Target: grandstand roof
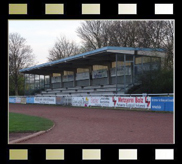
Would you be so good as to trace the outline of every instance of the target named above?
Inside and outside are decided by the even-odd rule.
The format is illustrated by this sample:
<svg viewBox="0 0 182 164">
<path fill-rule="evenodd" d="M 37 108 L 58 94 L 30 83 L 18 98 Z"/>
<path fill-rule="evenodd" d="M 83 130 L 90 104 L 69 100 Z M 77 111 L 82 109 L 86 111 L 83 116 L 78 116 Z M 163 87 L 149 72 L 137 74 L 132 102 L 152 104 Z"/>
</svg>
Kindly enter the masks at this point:
<svg viewBox="0 0 182 164">
<path fill-rule="evenodd" d="M 99 49 L 98 49 L 80 54 L 57 60 L 49 62 L 23 69 L 19 70 L 20 73 L 47 75 L 51 73 L 60 73 L 61 70 L 70 71 L 71 71 L 77 68 L 88 68 L 88 66 L 97 65 L 105 65 L 106 63 L 115 61 L 115 54 L 127 54 L 127 57 L 133 56 L 135 54 L 138 56 L 144 55 L 147 56 L 156 56 L 161 57 L 163 56 L 165 51 L 163 49 L 155 48 L 142 48 L 122 47 L 104 47 Z"/>
</svg>

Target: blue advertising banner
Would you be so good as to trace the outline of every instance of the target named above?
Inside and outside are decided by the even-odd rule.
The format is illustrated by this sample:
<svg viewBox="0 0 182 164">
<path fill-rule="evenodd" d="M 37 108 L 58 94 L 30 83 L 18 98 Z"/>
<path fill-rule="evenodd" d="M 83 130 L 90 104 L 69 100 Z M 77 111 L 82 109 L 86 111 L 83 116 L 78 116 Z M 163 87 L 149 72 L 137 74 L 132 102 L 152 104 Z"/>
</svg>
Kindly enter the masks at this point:
<svg viewBox="0 0 182 164">
<path fill-rule="evenodd" d="M 26 97 L 26 103 L 34 103 L 34 97 Z"/>
<path fill-rule="evenodd" d="M 9 103 L 16 103 L 16 97 L 9 97 Z"/>
<path fill-rule="evenodd" d="M 175 110 L 173 109 L 174 107 L 173 108 L 174 101 L 173 97 L 151 97 L 151 110 L 156 111 L 171 111 Z"/>
</svg>

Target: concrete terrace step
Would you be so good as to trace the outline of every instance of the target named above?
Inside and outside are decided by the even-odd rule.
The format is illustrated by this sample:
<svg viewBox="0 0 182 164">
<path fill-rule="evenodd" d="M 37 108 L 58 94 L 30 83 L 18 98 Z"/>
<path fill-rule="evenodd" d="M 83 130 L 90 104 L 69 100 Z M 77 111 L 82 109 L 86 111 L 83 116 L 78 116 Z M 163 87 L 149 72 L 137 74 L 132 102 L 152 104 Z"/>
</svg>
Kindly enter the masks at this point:
<svg viewBox="0 0 182 164">
<path fill-rule="evenodd" d="M 77 93 L 80 92 L 84 92 L 85 93 L 90 92 L 94 92 L 94 89 L 88 89 L 86 90 L 78 90 Z"/>
<path fill-rule="evenodd" d="M 101 88 L 100 84 L 99 86 L 87 86 L 82 89 L 94 89 Z"/>
<path fill-rule="evenodd" d="M 92 95 L 96 96 L 105 95 L 105 96 L 110 95 L 114 95 L 114 93 L 112 92 L 93 92 L 95 93 L 90 93 L 89 96 L 93 96 Z"/>
<path fill-rule="evenodd" d="M 62 92 L 58 90 L 59 91 L 55 90 L 57 91 L 50 90 L 52 91 L 44 91 L 40 92 L 43 94 L 48 93 L 53 93 Z"/>
<path fill-rule="evenodd" d="M 109 91 L 116 91 L 116 88 L 104 88 L 102 89 L 97 89 L 96 91 L 106 92 Z"/>
<path fill-rule="evenodd" d="M 72 87 L 66 89 L 68 90 L 76 90 L 84 88 L 80 86 L 76 87 Z"/>
<path fill-rule="evenodd" d="M 52 89 L 52 91 L 56 91 L 59 90 L 57 91 L 67 90 L 67 88 L 56 88 Z"/>
<path fill-rule="evenodd" d="M 74 90 L 65 90 L 67 91 L 62 91 L 62 93 L 72 93 L 85 92 L 93 92 L 95 90 L 76 90 L 78 91 Z"/>
<path fill-rule="evenodd" d="M 103 85 L 102 88 L 109 88 L 116 87 L 116 84 L 112 85 L 110 85 L 106 84 L 108 85 Z"/>
<path fill-rule="evenodd" d="M 54 96 L 58 95 L 62 95 L 66 94 L 70 95 L 79 94 L 91 94 L 91 93 L 99 95 L 100 94 L 113 94 L 111 93 L 115 94 L 116 89 L 116 85 L 115 84 L 111 85 L 106 84 L 108 85 L 103 85 L 87 86 L 83 87 L 81 86 L 65 88 L 61 88 L 47 89 L 45 91 L 41 91 L 41 94 L 40 92 L 39 96 L 46 95 L 53 95 L 51 96 L 56 95 Z M 123 84 L 119 84 L 117 85 L 119 90 L 118 91 L 122 93 L 124 93 L 124 86 Z M 131 86 L 132 85 L 126 85 L 126 90 L 128 90 Z"/>
<path fill-rule="evenodd" d="M 63 92 L 59 90 L 55 90 L 57 91 L 49 91 L 46 93 L 58 93 Z"/>
</svg>

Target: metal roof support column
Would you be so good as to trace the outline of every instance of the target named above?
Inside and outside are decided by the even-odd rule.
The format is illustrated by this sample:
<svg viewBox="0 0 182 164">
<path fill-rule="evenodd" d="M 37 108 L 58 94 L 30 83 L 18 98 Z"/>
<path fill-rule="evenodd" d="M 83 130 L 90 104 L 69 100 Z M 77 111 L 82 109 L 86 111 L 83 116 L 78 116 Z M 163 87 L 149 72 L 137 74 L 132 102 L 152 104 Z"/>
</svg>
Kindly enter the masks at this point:
<svg viewBox="0 0 182 164">
<path fill-rule="evenodd" d="M 107 73 L 108 79 L 108 84 L 111 84 L 111 75 L 110 70 L 112 66 L 112 63 L 110 63 L 107 65 L 108 69 Z"/>
<path fill-rule="evenodd" d="M 76 75 L 77 71 L 75 69 L 73 72 L 73 87 L 77 86 L 76 85 Z"/>
<path fill-rule="evenodd" d="M 152 70 L 152 57 L 150 57 L 150 74 Z"/>
<path fill-rule="evenodd" d="M 38 89 L 40 89 L 40 74 L 39 77 L 39 82 Z"/>
<path fill-rule="evenodd" d="M 142 75 L 144 71 L 143 62 L 143 57 L 141 57 L 141 61 L 142 69 Z"/>
<path fill-rule="evenodd" d="M 124 54 L 124 94 L 126 91 L 126 54 Z"/>
<path fill-rule="evenodd" d="M 63 79 L 64 71 L 62 71 L 60 72 L 61 76 L 61 79 L 60 86 L 63 87 Z"/>
<path fill-rule="evenodd" d="M 35 91 L 35 73 L 34 75 L 34 91 Z M 34 93 L 35 93 L 35 92 L 34 92 Z"/>
<path fill-rule="evenodd" d="M 44 91 L 45 89 L 45 74 L 44 76 Z"/>
<path fill-rule="evenodd" d="M 39 77 L 39 89 L 41 89 L 40 82 L 40 74 Z"/>
<path fill-rule="evenodd" d="M 159 70 L 161 70 L 161 56 L 159 59 Z"/>
<path fill-rule="evenodd" d="M 115 77 L 116 91 L 116 95 L 117 93 L 118 88 L 116 87 L 118 87 L 117 83 L 118 83 L 117 75 L 117 71 L 118 67 L 117 69 L 118 65 L 118 54 L 116 54 L 116 65 L 115 70 L 116 76 Z"/>
<path fill-rule="evenodd" d="M 92 86 L 92 76 L 93 66 L 89 66 L 89 86 Z"/>
<path fill-rule="evenodd" d="M 49 85 L 50 87 L 48 88 L 52 89 L 52 85 L 51 80 L 53 76 L 53 74 L 52 72 L 49 76 Z"/>
<path fill-rule="evenodd" d="M 134 86 L 135 82 L 135 58 L 137 53 L 136 49 L 133 56 L 133 71 L 132 69 L 133 73 L 132 78 L 133 84 Z"/>
</svg>

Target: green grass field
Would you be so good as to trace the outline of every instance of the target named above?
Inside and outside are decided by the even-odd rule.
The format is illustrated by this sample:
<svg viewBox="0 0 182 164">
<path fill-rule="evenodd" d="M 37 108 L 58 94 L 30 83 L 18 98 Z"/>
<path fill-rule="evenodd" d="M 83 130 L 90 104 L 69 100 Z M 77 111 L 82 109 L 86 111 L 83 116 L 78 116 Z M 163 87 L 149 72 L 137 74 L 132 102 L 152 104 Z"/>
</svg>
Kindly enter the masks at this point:
<svg viewBox="0 0 182 164">
<path fill-rule="evenodd" d="M 54 123 L 52 121 L 45 118 L 33 116 L 24 115 L 24 114 L 13 113 L 9 113 L 9 133 L 14 132 L 35 132 L 39 131 L 46 130 L 52 127 Z"/>
</svg>

